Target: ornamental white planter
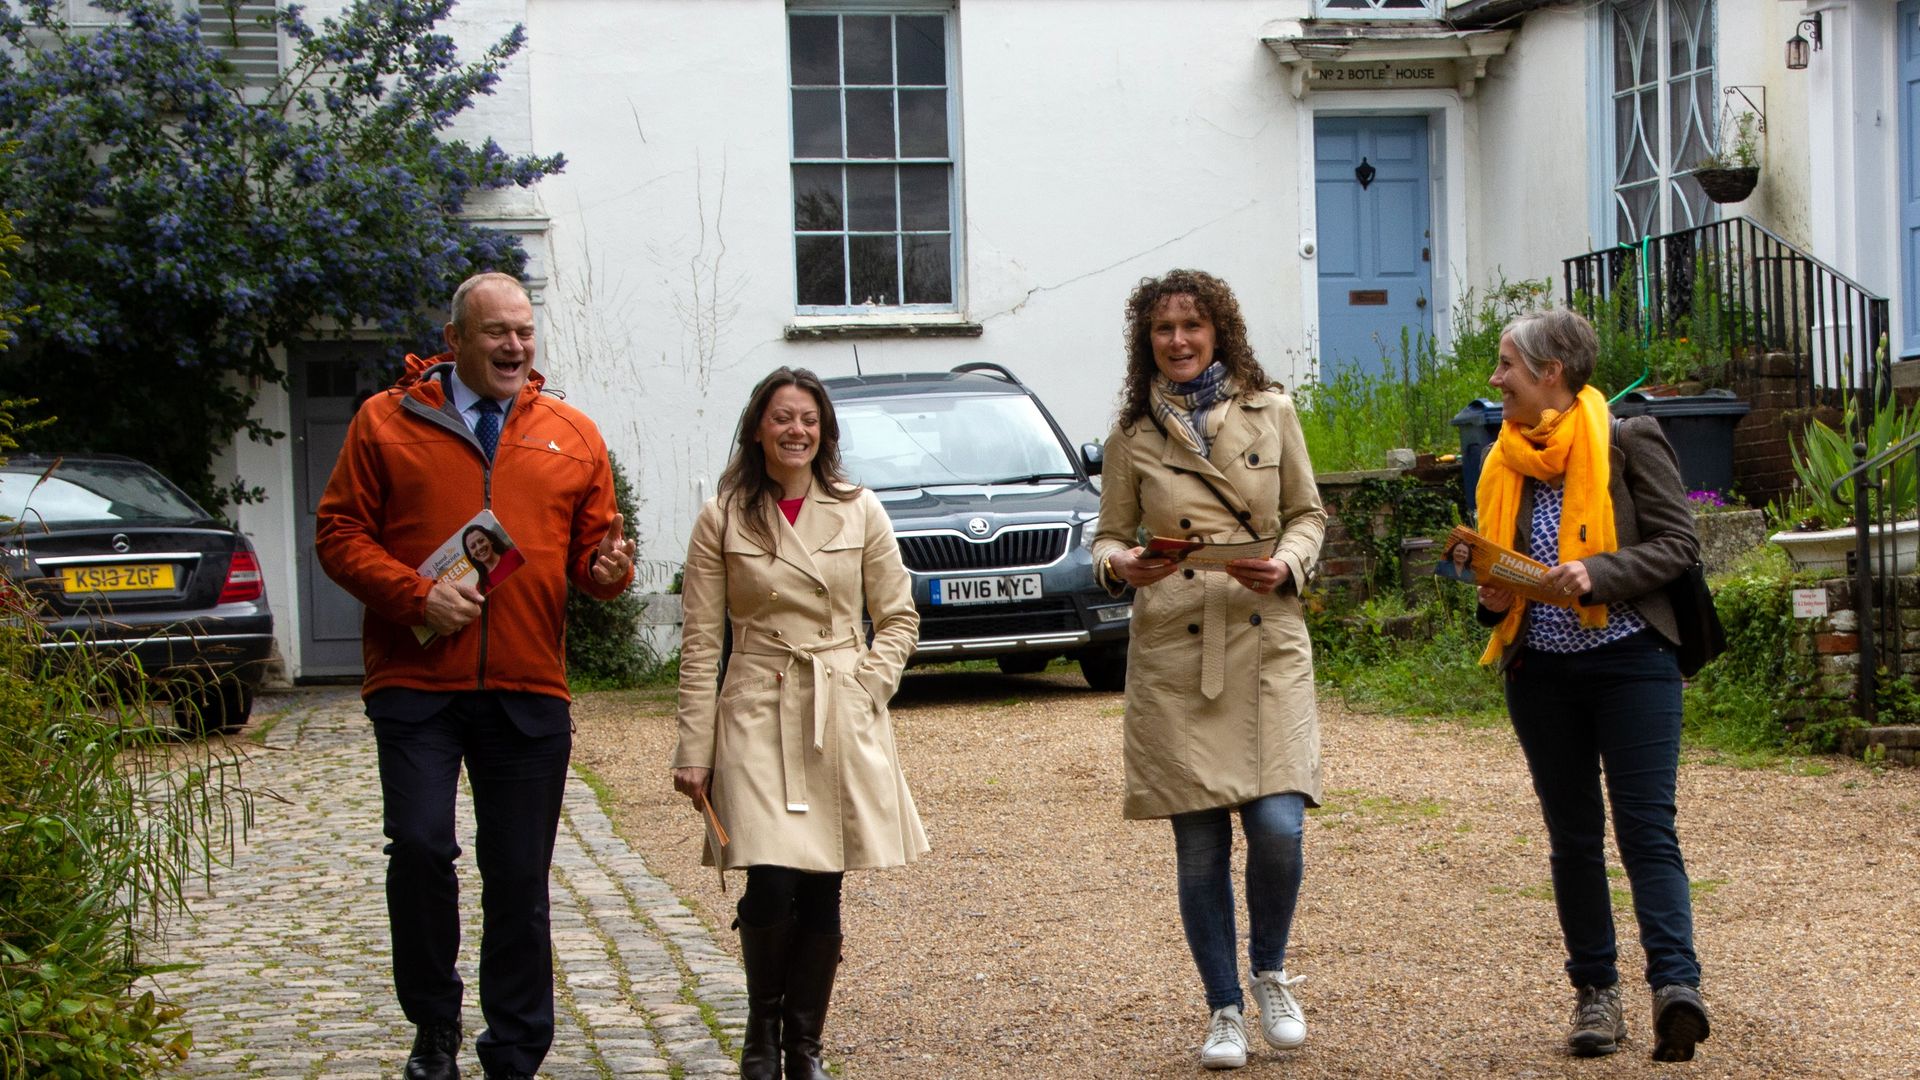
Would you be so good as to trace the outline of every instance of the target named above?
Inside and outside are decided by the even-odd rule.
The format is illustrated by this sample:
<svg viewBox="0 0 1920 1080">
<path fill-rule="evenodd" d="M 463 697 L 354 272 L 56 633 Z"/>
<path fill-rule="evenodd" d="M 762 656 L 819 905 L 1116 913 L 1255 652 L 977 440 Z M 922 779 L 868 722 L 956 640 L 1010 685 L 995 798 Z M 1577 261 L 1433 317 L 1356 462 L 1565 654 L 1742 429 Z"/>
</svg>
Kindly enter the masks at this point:
<svg viewBox="0 0 1920 1080">
<path fill-rule="evenodd" d="M 1846 528 L 1806 531 L 1784 531 L 1769 537 L 1771 542 L 1783 548 L 1796 569 L 1829 572 L 1834 576 L 1844 576 L 1848 571 L 1848 561 L 1856 546 L 1856 529 Z M 1893 572 L 1900 574 L 1912 573 L 1920 559 L 1920 521 L 1909 520 L 1891 523 Z M 1875 526 L 1874 531 L 1882 533 L 1871 543 L 1878 545 L 1887 543 L 1885 527 Z M 1877 546 L 1869 551 L 1877 565 L 1879 556 Z"/>
</svg>

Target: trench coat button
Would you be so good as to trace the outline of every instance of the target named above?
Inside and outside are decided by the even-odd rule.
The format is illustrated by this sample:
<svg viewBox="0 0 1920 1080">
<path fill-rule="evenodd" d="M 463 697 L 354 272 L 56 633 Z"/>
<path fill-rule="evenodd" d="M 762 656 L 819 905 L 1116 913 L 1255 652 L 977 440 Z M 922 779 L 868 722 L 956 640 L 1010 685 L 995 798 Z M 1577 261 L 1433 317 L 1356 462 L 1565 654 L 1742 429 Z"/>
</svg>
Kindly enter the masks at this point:
<svg viewBox="0 0 1920 1080">
<path fill-rule="evenodd" d="M 1187 568 L 1182 571 L 1184 578 L 1191 579 L 1195 577 L 1195 572 L 1192 568 Z"/>
<path fill-rule="evenodd" d="M 1249 465 L 1258 465 L 1260 459 L 1258 453 L 1249 454 L 1248 461 Z"/>
<path fill-rule="evenodd" d="M 1243 523 L 1249 520 L 1252 514 L 1249 511 L 1244 510 L 1236 512 L 1236 518 Z"/>
<path fill-rule="evenodd" d="M 826 627 L 821 627 L 818 632 L 818 636 L 822 638 L 826 638 L 830 636 L 830 629 Z"/>
<path fill-rule="evenodd" d="M 777 591 L 771 591 L 769 594 L 769 601 L 776 601 L 779 599 L 779 595 Z"/>
<path fill-rule="evenodd" d="M 1250 616 L 1250 624 L 1256 626 L 1260 625 L 1262 621 L 1261 615 L 1257 613 Z"/>
<path fill-rule="evenodd" d="M 827 589 L 823 586 L 819 587 L 816 587 L 815 594 L 816 596 L 823 597 L 827 595 Z"/>
<path fill-rule="evenodd" d="M 1189 624 L 1187 629 L 1190 634 L 1198 634 L 1200 630 L 1199 624 Z"/>
<path fill-rule="evenodd" d="M 1185 529 L 1191 529 L 1191 521 L 1185 517 L 1180 520 L 1180 528 Z"/>
<path fill-rule="evenodd" d="M 782 637 L 782 631 L 776 628 L 771 631 L 771 636 L 778 638 Z"/>
</svg>

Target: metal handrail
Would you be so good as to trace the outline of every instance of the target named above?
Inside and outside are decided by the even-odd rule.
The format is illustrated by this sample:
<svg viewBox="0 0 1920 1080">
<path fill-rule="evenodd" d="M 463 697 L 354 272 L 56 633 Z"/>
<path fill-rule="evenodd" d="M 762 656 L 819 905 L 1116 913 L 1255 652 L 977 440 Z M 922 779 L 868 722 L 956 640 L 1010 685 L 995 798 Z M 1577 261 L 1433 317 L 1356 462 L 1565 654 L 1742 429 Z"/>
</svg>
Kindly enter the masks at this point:
<svg viewBox="0 0 1920 1080">
<path fill-rule="evenodd" d="M 1853 482 L 1855 544 L 1854 563 L 1857 646 L 1857 706 L 1862 721 L 1870 727 L 1875 723 L 1879 667 L 1877 657 L 1880 636 L 1887 635 L 1893 646 L 1888 653 L 1897 674 L 1903 652 L 1897 598 L 1888 604 L 1878 604 L 1878 586 L 1891 580 L 1897 567 L 1899 538 L 1896 531 L 1889 542 L 1887 528 L 1902 510 L 1897 499 L 1871 499 L 1868 491 L 1884 491 L 1889 485 L 1883 477 L 1892 473 L 1901 459 L 1910 456 L 1916 459 L 1911 467 L 1920 470 L 1920 431 L 1868 458 L 1867 443 L 1855 442 L 1856 465 L 1830 485 L 1828 495 L 1837 502 L 1845 485 Z"/>
<path fill-rule="evenodd" d="M 1735 372 L 1755 374 L 1761 355 L 1779 353 L 1795 360 L 1795 406 L 1852 404 L 1858 416 L 1869 421 L 1891 387 L 1890 364 L 1877 346 L 1889 327 L 1889 300 L 1747 217 L 1735 217 L 1649 237 L 1636 244 L 1595 251 L 1562 261 L 1566 301 L 1572 305 L 1583 294 L 1595 301 L 1608 300 L 1632 278 L 1635 295 L 1622 296 L 1623 311 L 1644 334 L 1667 334 L 1683 319 L 1708 320 L 1724 336 Z M 1696 281 L 1704 273 L 1705 290 L 1696 290 Z"/>
</svg>

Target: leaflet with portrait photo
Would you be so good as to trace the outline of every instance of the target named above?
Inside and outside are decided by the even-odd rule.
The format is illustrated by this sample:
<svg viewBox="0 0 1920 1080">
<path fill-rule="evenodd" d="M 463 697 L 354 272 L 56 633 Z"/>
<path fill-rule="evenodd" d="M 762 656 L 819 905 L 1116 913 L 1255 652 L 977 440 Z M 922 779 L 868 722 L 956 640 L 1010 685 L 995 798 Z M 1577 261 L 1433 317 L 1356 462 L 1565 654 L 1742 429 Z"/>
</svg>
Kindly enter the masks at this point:
<svg viewBox="0 0 1920 1080">
<path fill-rule="evenodd" d="M 524 563 L 524 557 L 508 536 L 495 515 L 489 510 L 483 510 L 457 530 L 418 567 L 422 575 L 434 581 L 468 585 L 488 593 Z M 412 629 L 420 644 L 426 645 L 438 636 L 430 627 L 416 626 Z"/>
<path fill-rule="evenodd" d="M 1575 599 L 1542 587 L 1542 581 L 1550 567 L 1490 540 L 1464 525 L 1452 528 L 1443 544 L 1441 557 L 1435 568 L 1435 575 L 1474 584 L 1504 587 L 1529 600 L 1565 607 L 1575 607 Z M 1456 554 L 1463 546 L 1470 554 L 1467 567 L 1462 568 Z"/>
</svg>

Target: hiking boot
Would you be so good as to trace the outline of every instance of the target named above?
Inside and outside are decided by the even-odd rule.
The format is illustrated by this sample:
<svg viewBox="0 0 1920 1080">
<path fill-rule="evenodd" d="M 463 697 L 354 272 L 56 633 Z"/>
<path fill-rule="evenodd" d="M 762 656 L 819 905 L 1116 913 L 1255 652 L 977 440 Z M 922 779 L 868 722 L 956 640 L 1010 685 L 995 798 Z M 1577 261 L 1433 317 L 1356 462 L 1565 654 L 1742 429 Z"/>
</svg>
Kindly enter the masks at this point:
<svg viewBox="0 0 1920 1080">
<path fill-rule="evenodd" d="M 1705 1009 L 1697 988 L 1682 984 L 1671 984 L 1655 989 L 1653 996 L 1653 1012 L 1656 1041 L 1652 1054 L 1653 1060 L 1661 1062 L 1684 1062 L 1693 1059 L 1696 1044 L 1707 1039 L 1710 1033 L 1710 1027 Z"/>
<path fill-rule="evenodd" d="M 1256 972 L 1252 989 L 1259 1011 L 1260 1028 L 1266 1042 L 1274 1048 L 1289 1049 L 1302 1046 L 1306 1038 L 1306 1027 L 1301 1007 L 1291 990 L 1304 981 L 1305 976 L 1290 976 L 1283 970 Z"/>
<path fill-rule="evenodd" d="M 1574 1057 L 1596 1057 L 1614 1053 L 1627 1033 L 1621 1007 L 1618 983 L 1605 987 L 1580 987 L 1573 1012 L 1567 1044 Z"/>
<path fill-rule="evenodd" d="M 1241 1006 L 1229 1005 L 1212 1011 L 1207 1035 L 1201 1049 L 1200 1058 L 1204 1067 L 1211 1070 L 1238 1068 L 1247 1064 L 1248 1044 Z"/>
</svg>

